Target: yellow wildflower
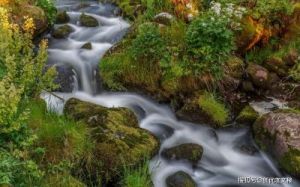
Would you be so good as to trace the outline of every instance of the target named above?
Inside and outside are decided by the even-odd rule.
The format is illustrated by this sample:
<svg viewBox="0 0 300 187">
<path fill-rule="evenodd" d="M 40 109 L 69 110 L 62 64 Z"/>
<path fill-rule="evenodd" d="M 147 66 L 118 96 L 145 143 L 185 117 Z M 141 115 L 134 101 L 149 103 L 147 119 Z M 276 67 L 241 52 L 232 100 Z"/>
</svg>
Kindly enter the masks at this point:
<svg viewBox="0 0 300 187">
<path fill-rule="evenodd" d="M 0 26 L 4 29 L 6 30 L 10 28 L 10 25 L 8 17 L 8 13 L 6 9 L 1 7 L 0 8 Z"/>
<path fill-rule="evenodd" d="M 25 21 L 23 27 L 24 31 L 29 33 L 33 33 L 35 29 L 35 26 L 33 18 L 30 18 L 27 16 L 24 17 Z"/>
</svg>

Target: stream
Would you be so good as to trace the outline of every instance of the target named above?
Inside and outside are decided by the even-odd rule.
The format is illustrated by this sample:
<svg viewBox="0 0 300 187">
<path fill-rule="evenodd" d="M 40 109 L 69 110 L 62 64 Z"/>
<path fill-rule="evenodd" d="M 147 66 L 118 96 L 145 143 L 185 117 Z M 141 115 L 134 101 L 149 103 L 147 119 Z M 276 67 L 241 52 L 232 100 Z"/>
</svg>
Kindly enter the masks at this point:
<svg viewBox="0 0 300 187">
<path fill-rule="evenodd" d="M 47 107 L 60 113 L 63 112 L 64 103 L 70 98 L 78 98 L 78 99 L 107 107 L 125 107 L 131 109 L 136 115 L 139 121 L 140 127 L 152 132 L 161 142 L 160 153 L 163 149 L 172 147 L 184 143 L 194 143 L 202 145 L 204 150 L 202 159 L 195 167 L 187 162 L 172 161 L 164 159 L 159 154 L 152 158 L 149 168 L 151 172 L 152 180 L 155 187 L 165 187 L 165 179 L 177 171 L 183 170 L 187 173 L 196 181 L 197 185 L 202 187 L 247 186 L 247 184 L 238 184 L 238 177 L 244 176 L 259 177 L 288 177 L 288 175 L 279 170 L 275 162 L 264 153 L 260 151 L 254 143 L 249 128 L 228 128 L 215 130 L 203 124 L 195 124 L 177 120 L 174 113 L 169 106 L 156 103 L 156 102 L 135 93 L 117 93 L 104 91 L 101 87 L 101 81 L 98 74 L 98 64 L 105 52 L 115 44 L 122 39 L 130 25 L 123 19 L 117 16 L 118 9 L 110 4 L 102 4 L 95 1 L 84 1 L 84 5 L 81 5 L 80 1 L 70 0 L 57 0 L 57 8 L 60 10 L 66 10 L 71 19 L 68 24 L 75 30 L 65 39 L 55 39 L 48 35 L 49 43 L 49 55 L 48 64 L 61 67 L 60 73 L 69 88 L 59 92 L 54 93 L 59 97 L 46 93 L 42 93 L 41 97 L 47 102 Z M 96 18 L 101 25 L 93 28 L 87 27 L 81 27 L 79 23 L 79 17 L 82 11 Z M 300 186 L 295 180 L 290 184 L 256 184 L 254 186 Z M 92 45 L 92 50 L 81 49 L 81 46 L 90 41 Z M 241 149 L 243 147 L 250 147 L 255 150 L 251 155 Z M 264 106 L 257 105 L 258 108 Z M 248 186 L 253 186 L 253 184 L 248 184 Z M 54 25 L 57 27 L 62 25 Z"/>
</svg>

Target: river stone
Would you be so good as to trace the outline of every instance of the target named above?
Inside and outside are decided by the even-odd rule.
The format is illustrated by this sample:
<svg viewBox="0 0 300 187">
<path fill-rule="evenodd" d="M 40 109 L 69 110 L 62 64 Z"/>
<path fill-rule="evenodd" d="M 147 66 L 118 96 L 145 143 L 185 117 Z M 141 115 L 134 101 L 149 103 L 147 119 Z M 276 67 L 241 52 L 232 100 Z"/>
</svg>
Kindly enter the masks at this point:
<svg viewBox="0 0 300 187">
<path fill-rule="evenodd" d="M 246 72 L 255 86 L 262 88 L 264 88 L 268 87 L 269 73 L 269 71 L 265 68 L 259 65 L 251 63 L 252 64 L 249 64 L 246 70 Z"/>
<path fill-rule="evenodd" d="M 90 50 L 92 49 L 92 45 L 91 42 L 87 42 L 89 43 L 85 43 L 81 48 L 81 49 L 85 49 Z"/>
<path fill-rule="evenodd" d="M 178 171 L 172 175 L 168 177 L 167 176 L 166 183 L 167 187 L 195 187 L 197 186 L 194 180 L 186 173 L 182 171 Z"/>
<path fill-rule="evenodd" d="M 57 75 L 55 78 L 54 82 L 58 85 L 59 85 L 59 88 L 54 91 L 58 91 L 66 93 L 72 92 L 74 88 L 74 78 L 73 78 L 75 74 L 73 71 L 71 66 L 67 65 L 57 65 L 59 66 L 54 66 L 56 67 Z"/>
<path fill-rule="evenodd" d="M 300 112 L 293 110 L 278 110 L 264 115 L 257 120 L 254 125 L 253 128 L 255 139 L 258 145 L 262 148 L 269 152 L 278 160 L 281 167 L 285 169 L 289 173 L 298 177 L 300 176 Z"/>
<path fill-rule="evenodd" d="M 168 159 L 181 160 L 186 160 L 190 161 L 193 165 L 195 165 L 199 162 L 201 158 L 203 153 L 203 147 L 197 144 L 189 143 L 187 144 L 183 144 L 167 149 L 163 150 L 161 154 L 164 157 Z"/>
<path fill-rule="evenodd" d="M 95 27 L 99 26 L 99 24 L 96 18 L 93 17 L 85 14 L 83 14 L 85 13 L 81 14 L 80 19 L 80 23 L 82 26 L 89 27 Z"/>
<path fill-rule="evenodd" d="M 237 117 L 236 120 L 239 123 L 245 124 L 252 125 L 259 116 L 258 112 L 256 112 L 250 105 L 246 105 L 248 106 L 244 107 Z"/>
<path fill-rule="evenodd" d="M 163 12 L 158 14 L 154 17 L 154 21 L 157 23 L 164 25 L 171 25 L 172 21 L 174 21 L 174 16 L 169 13 L 165 12 Z"/>
<path fill-rule="evenodd" d="M 56 23 L 59 24 L 64 24 L 69 22 L 70 20 L 70 18 L 66 11 L 60 11 L 62 12 L 58 12 L 56 18 Z"/>
<path fill-rule="evenodd" d="M 66 38 L 73 32 L 73 28 L 71 26 L 67 25 L 62 25 L 64 26 L 61 26 L 56 29 L 52 32 L 52 36 L 57 39 L 61 39 Z"/>
<path fill-rule="evenodd" d="M 120 174 L 120 171 L 123 171 L 124 167 L 134 166 L 143 161 L 145 157 L 150 158 L 158 151 L 159 143 L 155 137 L 144 129 L 139 128 L 138 122 L 133 112 L 125 108 L 108 108 L 72 98 L 65 103 L 64 113 L 70 117 L 77 121 L 81 121 L 89 127 L 91 139 L 95 143 L 91 154 L 87 155 L 87 158 L 83 158 L 79 166 L 78 166 L 73 170 L 76 171 L 76 175 L 84 178 L 88 180 L 94 178 L 100 178 L 110 180 Z"/>
</svg>

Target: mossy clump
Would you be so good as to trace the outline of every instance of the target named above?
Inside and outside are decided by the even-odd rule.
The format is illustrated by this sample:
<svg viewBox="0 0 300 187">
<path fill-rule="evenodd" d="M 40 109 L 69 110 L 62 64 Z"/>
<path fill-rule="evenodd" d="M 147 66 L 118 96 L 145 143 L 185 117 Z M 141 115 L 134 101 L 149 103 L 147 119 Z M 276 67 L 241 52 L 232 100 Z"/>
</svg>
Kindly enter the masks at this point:
<svg viewBox="0 0 300 187">
<path fill-rule="evenodd" d="M 287 152 L 279 159 L 279 163 L 281 167 L 285 169 L 286 171 L 295 176 L 299 177 L 300 175 L 300 150 L 298 149 L 289 149 L 288 152 Z"/>
<path fill-rule="evenodd" d="M 221 127 L 225 125 L 229 118 L 229 112 L 225 105 L 221 102 L 216 99 L 214 95 L 208 92 L 206 92 L 198 97 L 198 104 L 202 111 L 209 116 L 214 123 L 216 123 L 215 127 Z"/>
<path fill-rule="evenodd" d="M 107 182 L 113 178 L 122 175 L 122 168 L 125 166 L 133 166 L 137 164 L 146 157 L 150 158 L 158 149 L 158 142 L 156 138 L 145 130 L 139 128 L 138 123 L 134 114 L 126 108 L 108 108 L 85 102 L 75 99 L 70 99 L 65 106 L 65 113 L 72 117 L 74 119 L 85 123 L 91 131 L 91 136 L 95 144 L 91 154 L 86 154 L 82 162 L 75 171 L 76 175 L 80 177 L 87 182 L 91 181 L 95 184 L 100 184 L 97 180 L 102 179 L 102 182 Z"/>
<path fill-rule="evenodd" d="M 29 121 L 29 125 L 31 129 L 35 132 L 37 136 L 37 140 L 35 145 L 43 149 L 43 151 L 34 154 L 34 158 L 40 163 L 45 166 L 49 164 L 57 164 L 64 160 L 71 162 L 76 162 L 80 158 L 87 152 L 90 144 L 88 130 L 84 124 L 80 122 L 75 122 L 74 120 L 70 119 L 65 116 L 60 116 L 52 112 L 48 112 L 43 101 L 33 101 L 30 106 L 31 114 Z"/>
<path fill-rule="evenodd" d="M 259 116 L 258 112 L 257 112 L 249 105 L 245 107 L 244 107 L 236 119 L 237 122 L 247 124 L 253 124 L 255 121 Z"/>
</svg>

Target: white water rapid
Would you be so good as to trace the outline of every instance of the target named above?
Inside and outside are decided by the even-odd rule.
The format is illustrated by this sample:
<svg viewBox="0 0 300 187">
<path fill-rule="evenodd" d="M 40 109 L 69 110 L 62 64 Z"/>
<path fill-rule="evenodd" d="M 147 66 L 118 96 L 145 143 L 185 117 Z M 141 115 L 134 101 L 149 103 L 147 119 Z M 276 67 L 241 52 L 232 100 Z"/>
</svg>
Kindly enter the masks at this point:
<svg viewBox="0 0 300 187">
<path fill-rule="evenodd" d="M 170 161 L 163 158 L 158 154 L 151 160 L 150 167 L 153 182 L 156 187 L 165 187 L 165 178 L 179 170 L 185 171 L 196 181 L 198 186 L 204 187 L 247 186 L 247 184 L 238 184 L 238 177 L 242 176 L 269 177 L 287 177 L 287 175 L 278 170 L 276 165 L 267 155 L 260 151 L 257 151 L 252 154 L 248 154 L 241 149 L 242 146 L 250 146 L 255 150 L 257 148 L 253 142 L 249 129 L 245 128 L 231 128 L 215 130 L 203 124 L 194 124 L 177 120 L 174 114 L 168 106 L 159 104 L 144 97 L 133 93 L 116 93 L 106 92 L 97 86 L 101 82 L 95 77 L 100 77 L 97 73 L 98 64 L 105 52 L 123 37 L 130 25 L 120 17 L 115 16 L 116 9 L 113 5 L 101 4 L 96 1 L 84 1 L 84 5 L 80 6 L 81 1 L 69 0 L 57 0 L 57 8 L 61 10 L 66 10 L 72 20 L 68 23 L 74 30 L 67 39 L 54 39 L 49 35 L 49 65 L 55 64 L 62 67 L 61 73 L 70 72 L 70 75 L 62 75 L 63 78 L 71 88 L 71 91 L 65 92 L 54 92 L 58 97 L 44 92 L 41 97 L 46 100 L 48 107 L 58 112 L 62 113 L 64 104 L 66 100 L 72 97 L 85 101 L 108 107 L 126 107 L 134 111 L 139 120 L 140 127 L 148 130 L 158 137 L 161 143 L 160 152 L 165 148 L 169 148 L 182 143 L 196 143 L 202 145 L 204 150 L 203 157 L 196 167 L 193 167 L 187 162 Z M 81 12 L 91 15 L 99 21 L 100 26 L 95 28 L 81 27 L 78 20 Z M 277 185 L 275 184 L 249 184 L 249 186 L 300 186 L 295 180 L 292 184 Z M 81 45 L 91 41 L 92 46 L 91 50 L 81 49 Z M 61 25 L 55 25 L 56 28 Z"/>
</svg>

